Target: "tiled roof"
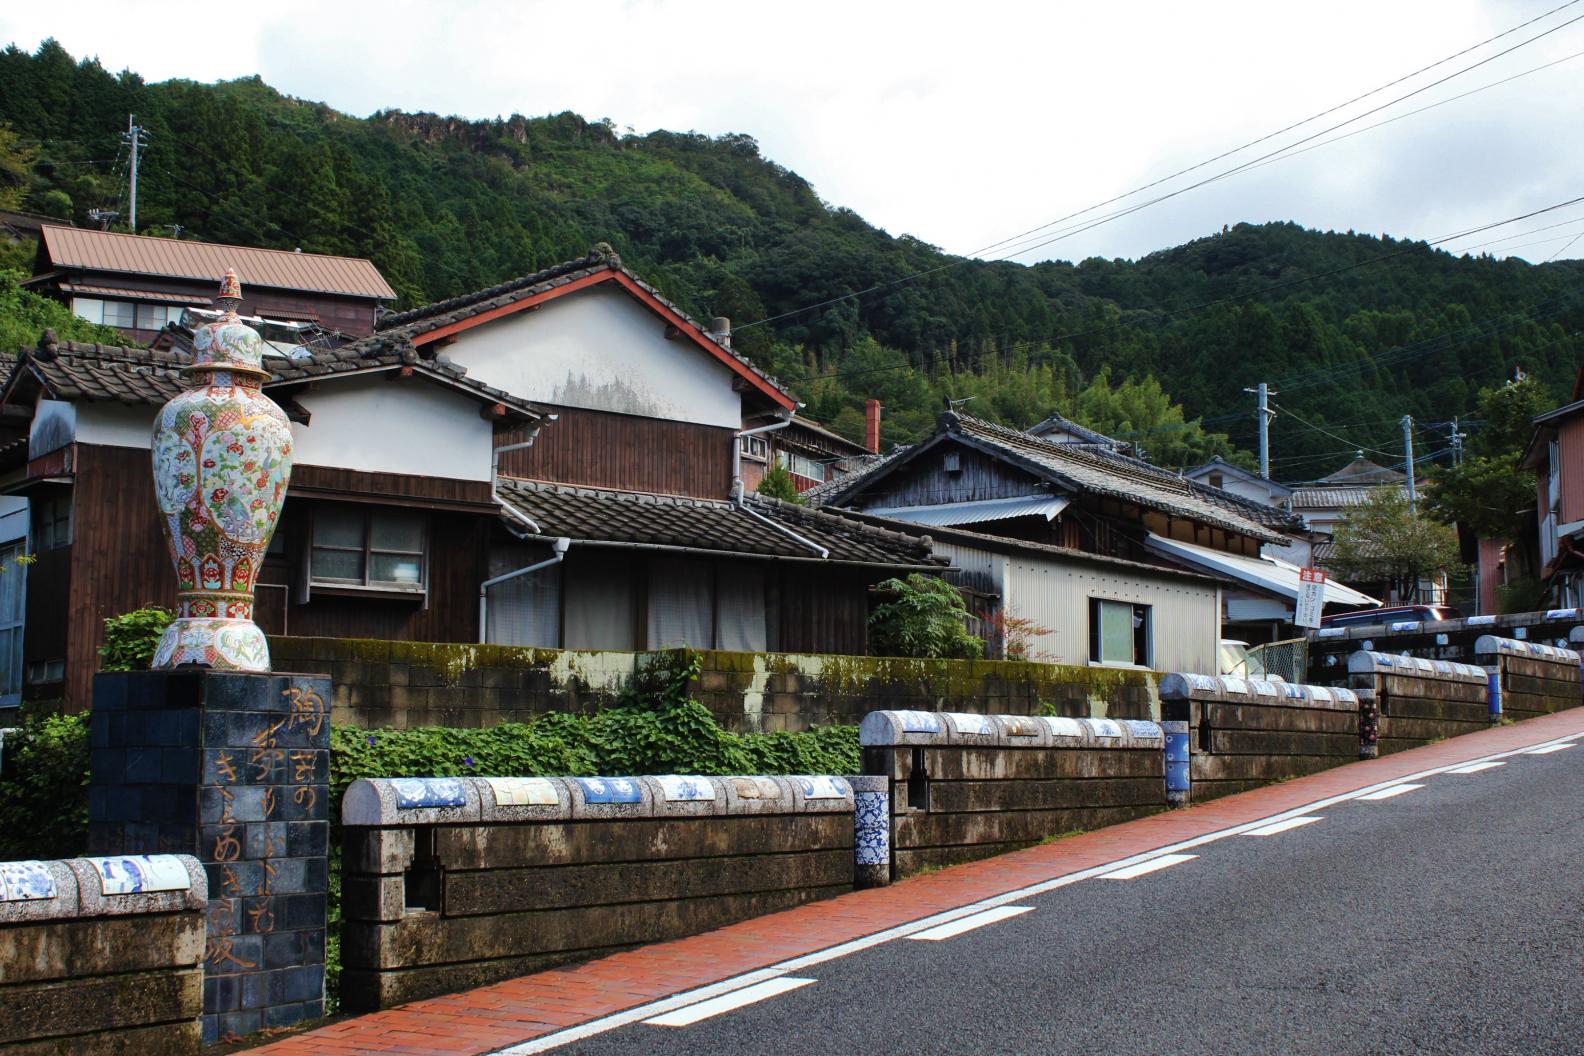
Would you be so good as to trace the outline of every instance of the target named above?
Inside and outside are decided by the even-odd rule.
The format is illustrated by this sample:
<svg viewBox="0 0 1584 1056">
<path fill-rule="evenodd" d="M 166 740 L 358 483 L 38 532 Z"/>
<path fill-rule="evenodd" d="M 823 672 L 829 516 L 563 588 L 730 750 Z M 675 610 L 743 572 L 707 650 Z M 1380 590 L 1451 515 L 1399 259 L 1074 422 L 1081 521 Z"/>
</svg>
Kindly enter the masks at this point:
<svg viewBox="0 0 1584 1056">
<path fill-rule="evenodd" d="M 1406 481 L 1406 475 L 1396 470 L 1381 466 L 1363 457 L 1362 451 L 1346 467 L 1320 479 L 1319 483 L 1345 486 L 1352 485 L 1373 485 Z"/>
<path fill-rule="evenodd" d="M 1268 508 L 1188 480 L 1141 460 L 1089 446 L 1053 443 L 989 422 L 962 415 L 942 416 L 948 431 L 1004 453 L 1065 489 L 1121 499 L 1150 509 L 1198 521 L 1255 538 L 1275 541 L 1280 535 L 1265 523 L 1272 518 Z M 1283 516 L 1283 521 L 1296 527 L 1296 521 Z"/>
<path fill-rule="evenodd" d="M 825 505 L 844 492 L 852 485 L 910 450 L 912 445 L 899 445 L 885 455 L 870 455 L 861 465 L 849 472 L 814 486 L 800 493 L 800 498 L 810 506 L 817 507 Z"/>
<path fill-rule="evenodd" d="M 365 259 L 152 237 L 97 230 L 46 225 L 41 228 L 43 247 L 51 267 L 200 280 L 210 285 L 228 269 L 235 269 L 244 286 L 255 286 L 394 301 L 396 294 L 371 262 Z"/>
<path fill-rule="evenodd" d="M 49 347 L 21 351 L 0 390 L 0 401 L 9 398 L 15 386 L 27 375 L 37 379 L 53 399 L 161 405 L 189 386 L 179 369 L 191 360 L 185 353 L 79 342 L 60 342 Z M 360 356 L 347 354 L 348 346 L 333 350 L 317 350 L 301 360 L 267 355 L 263 363 L 272 375 L 265 388 L 359 372 L 406 367 L 486 402 L 499 403 L 523 416 L 541 417 L 544 409 L 467 376 L 463 369 L 445 361 L 419 359 L 415 353 Z"/>
<path fill-rule="evenodd" d="M 1113 438 L 1081 425 L 1059 414 L 1053 414 L 1025 430 L 1030 435 L 1042 437 L 1051 432 L 1067 432 L 1080 439 L 1076 442 L 1118 449 L 1128 446 L 1125 442 Z"/>
<path fill-rule="evenodd" d="M 619 273 L 697 330 L 704 339 L 783 395 L 788 391 L 748 359 L 714 337 L 679 307 L 622 265 L 619 256 L 602 242 L 582 258 L 566 262 L 477 291 L 385 317 L 376 332 L 348 347 L 364 350 L 377 350 L 410 348 L 416 338 L 435 330 L 490 312 L 603 272 Z"/>
<path fill-rule="evenodd" d="M 498 490 L 503 502 L 535 521 L 543 535 L 601 542 L 624 542 L 657 547 L 677 547 L 756 557 L 822 560 L 816 551 L 745 511 L 751 511 L 828 550 L 830 562 L 901 567 L 939 567 L 927 547 L 914 537 L 761 496 L 746 496 L 744 510 L 729 502 L 566 486 L 502 477 Z"/>
<path fill-rule="evenodd" d="M 1357 507 L 1364 504 L 1380 485 L 1370 486 L 1350 486 L 1330 487 L 1308 486 L 1294 488 L 1290 499 L 1293 510 Z"/>
</svg>

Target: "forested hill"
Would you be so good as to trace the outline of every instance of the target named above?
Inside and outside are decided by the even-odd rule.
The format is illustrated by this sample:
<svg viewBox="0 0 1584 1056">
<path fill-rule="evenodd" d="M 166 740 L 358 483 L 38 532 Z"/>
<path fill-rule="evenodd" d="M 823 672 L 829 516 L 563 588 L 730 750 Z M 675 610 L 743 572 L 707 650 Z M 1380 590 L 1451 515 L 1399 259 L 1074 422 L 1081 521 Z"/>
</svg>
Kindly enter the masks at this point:
<svg viewBox="0 0 1584 1056">
<path fill-rule="evenodd" d="M 822 202 L 807 181 L 762 156 L 751 137 L 659 132 L 636 137 L 571 114 L 479 122 L 389 111 L 361 119 L 281 95 L 255 78 L 208 86 L 180 81 L 146 84 L 134 73 L 113 74 L 48 42 L 36 52 L 0 51 L 0 120 L 17 135 L 10 165 L 28 193 L 23 208 L 85 223 L 88 209 L 125 207 L 124 155 L 117 146 L 130 112 L 152 133 L 139 180 L 141 232 L 371 257 L 409 306 L 480 287 L 583 253 L 594 241 L 612 242 L 626 262 L 698 316 L 729 315 L 739 327 L 950 264 L 944 271 L 737 333 L 737 345 L 790 385 L 813 416 L 856 435 L 863 397 L 887 402 L 886 440 L 911 440 L 932 422 L 942 396 L 975 397 L 970 412 L 1024 426 L 1056 410 L 1139 441 L 1151 459 L 1172 466 L 1254 443 L 1252 400 L 1242 390 L 1263 379 L 1281 390 L 1273 444 L 1278 477 L 1304 480 L 1343 464 L 1356 446 L 1399 451 L 1398 417 L 1409 413 L 1426 426 L 1419 451 L 1435 451 L 1438 422 L 1473 411 L 1478 391 L 1524 368 L 1564 395 L 1584 345 L 1583 265 L 1453 257 L 1416 242 L 1305 230 L 1290 224 L 1243 225 L 1137 260 L 1025 265 L 952 259 L 919 240 L 880 231 L 849 210 Z"/>
</svg>

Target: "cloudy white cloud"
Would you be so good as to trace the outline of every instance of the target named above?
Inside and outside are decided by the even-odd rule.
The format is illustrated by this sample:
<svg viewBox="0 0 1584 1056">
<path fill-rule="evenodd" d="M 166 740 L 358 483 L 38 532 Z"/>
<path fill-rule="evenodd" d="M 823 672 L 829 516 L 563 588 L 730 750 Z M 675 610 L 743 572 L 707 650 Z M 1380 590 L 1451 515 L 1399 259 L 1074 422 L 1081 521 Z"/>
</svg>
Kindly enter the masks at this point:
<svg viewBox="0 0 1584 1056">
<path fill-rule="evenodd" d="M 1337 0 L 1323 7 L 1241 0 L 1208 3 L 806 2 L 777 6 L 717 0 L 447 3 L 282 0 L 258 6 L 80 0 L 68 10 L 40 4 L 0 8 L 0 39 L 30 49 L 51 35 L 71 51 L 157 80 L 179 76 L 203 81 L 257 74 L 280 90 L 355 114 L 391 107 L 484 117 L 572 110 L 642 132 L 657 128 L 753 134 L 767 156 L 805 176 L 822 196 L 895 233 L 905 232 L 962 253 L 1138 186 L 1349 98 L 1555 7 L 1563 0 Z M 1310 226 L 1431 239 L 1578 195 L 1584 58 L 1193 192 L 1022 257 L 1136 256 L 1242 221 L 1291 220 Z M 1583 21 L 1404 104 L 1406 109 L 1584 50 Z M 1459 245 L 1576 217 L 1580 223 L 1505 243 L 1527 259 L 1544 260 L 1584 227 L 1584 206 Z M 1581 3 L 1437 73 L 1441 75 L 1584 12 Z M 1584 256 L 1583 238 L 1566 255 Z"/>
</svg>

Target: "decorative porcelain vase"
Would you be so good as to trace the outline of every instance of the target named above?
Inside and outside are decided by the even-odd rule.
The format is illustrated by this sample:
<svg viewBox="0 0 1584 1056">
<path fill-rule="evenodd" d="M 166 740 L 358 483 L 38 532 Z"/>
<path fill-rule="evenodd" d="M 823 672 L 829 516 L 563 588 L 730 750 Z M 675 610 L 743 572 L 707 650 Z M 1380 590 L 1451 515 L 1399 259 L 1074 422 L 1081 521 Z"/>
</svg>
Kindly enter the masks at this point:
<svg viewBox="0 0 1584 1056">
<path fill-rule="evenodd" d="M 184 368 L 194 387 L 170 400 L 159 412 L 153 433 L 153 462 L 157 498 L 179 583 L 177 617 L 160 640 L 151 666 L 157 668 L 200 665 L 222 670 L 269 671 L 266 637 L 252 619 L 255 583 L 284 501 L 291 468 L 292 434 L 287 416 L 260 388 L 269 375 L 262 366 L 263 340 L 235 314 L 241 298 L 238 276 L 228 269 L 217 302 L 224 316 L 195 332 L 193 362 Z"/>
</svg>

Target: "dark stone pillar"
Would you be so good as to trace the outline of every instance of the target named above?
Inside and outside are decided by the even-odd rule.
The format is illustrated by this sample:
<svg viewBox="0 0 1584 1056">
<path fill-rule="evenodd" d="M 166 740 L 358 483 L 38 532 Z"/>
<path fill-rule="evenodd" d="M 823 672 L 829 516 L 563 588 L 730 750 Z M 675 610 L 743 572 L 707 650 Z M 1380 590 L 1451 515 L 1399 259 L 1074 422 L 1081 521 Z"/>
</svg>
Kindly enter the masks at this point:
<svg viewBox="0 0 1584 1056">
<path fill-rule="evenodd" d="M 316 1018 L 323 1013 L 328 857 L 329 677 L 313 675 L 234 673 L 189 669 L 101 674 L 95 678 L 90 744 L 89 833 L 91 853 L 189 853 L 205 865 L 210 893 L 205 964 L 203 1028 L 205 1042 Z"/>
</svg>

